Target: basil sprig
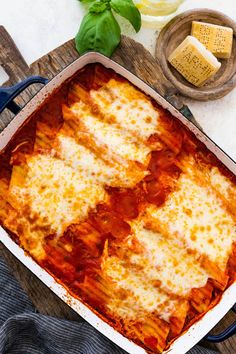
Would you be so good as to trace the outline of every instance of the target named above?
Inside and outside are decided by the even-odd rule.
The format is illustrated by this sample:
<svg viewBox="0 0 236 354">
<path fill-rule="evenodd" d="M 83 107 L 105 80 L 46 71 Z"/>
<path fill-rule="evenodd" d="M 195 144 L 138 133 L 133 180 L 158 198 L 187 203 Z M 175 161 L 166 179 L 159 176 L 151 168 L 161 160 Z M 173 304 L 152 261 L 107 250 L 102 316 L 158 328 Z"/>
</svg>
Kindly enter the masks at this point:
<svg viewBox="0 0 236 354">
<path fill-rule="evenodd" d="M 84 17 L 80 26 L 79 31 L 75 38 L 76 48 L 79 53 L 82 54 L 88 51 L 96 51 L 110 57 L 120 42 L 121 30 L 119 25 L 113 14 L 113 10 L 121 16 L 128 20 L 134 28 L 137 33 L 140 29 L 141 25 L 141 16 L 139 11 L 134 4 L 132 0 L 79 0 L 82 2 L 90 5 L 88 14 Z"/>
</svg>

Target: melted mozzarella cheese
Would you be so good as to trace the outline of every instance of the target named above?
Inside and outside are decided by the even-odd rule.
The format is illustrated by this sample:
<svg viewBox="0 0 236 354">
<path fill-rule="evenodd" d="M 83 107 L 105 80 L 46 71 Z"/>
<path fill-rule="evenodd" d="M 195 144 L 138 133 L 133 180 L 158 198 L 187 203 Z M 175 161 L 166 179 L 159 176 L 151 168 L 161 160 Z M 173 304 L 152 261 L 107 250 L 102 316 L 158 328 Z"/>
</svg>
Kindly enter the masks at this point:
<svg viewBox="0 0 236 354">
<path fill-rule="evenodd" d="M 143 223 L 141 220 L 131 223 L 132 229 L 136 238 L 143 247 L 143 253 L 135 254 L 131 257 L 132 263 L 139 265 L 143 268 L 145 275 L 148 279 L 157 280 L 161 282 L 161 287 L 168 292 L 170 292 L 180 296 L 187 296 L 192 288 L 202 287 L 206 284 L 208 277 L 207 273 L 202 269 L 199 263 L 192 255 L 187 253 L 185 248 L 180 247 L 174 240 L 169 240 L 164 237 L 160 233 L 149 230 L 143 227 Z"/>
<path fill-rule="evenodd" d="M 232 185 L 228 179 L 219 172 L 218 168 L 215 168 L 215 167 L 211 169 L 210 174 L 210 181 L 213 187 L 215 187 L 223 196 L 227 196 L 228 194 L 229 189 L 233 186 Z"/>
<path fill-rule="evenodd" d="M 176 237 L 185 241 L 189 248 L 196 251 L 200 254 L 206 254 L 211 261 L 216 263 L 224 271 L 232 247 L 232 243 L 236 240 L 236 229 L 235 224 L 231 216 L 224 208 L 221 202 L 217 197 L 211 188 L 199 185 L 187 175 L 182 174 L 178 181 L 178 190 L 171 194 L 164 205 L 159 208 L 151 207 L 147 210 L 151 217 L 158 220 L 164 227 L 167 231 L 170 237 Z"/>
<path fill-rule="evenodd" d="M 235 184 L 230 181 L 227 177 L 221 174 L 218 168 L 214 167 L 210 170 L 210 182 L 211 184 L 222 197 L 226 200 L 232 205 L 232 209 L 234 209 L 234 216 L 236 216 L 236 188 Z"/>
<path fill-rule="evenodd" d="M 74 138 L 63 135 L 59 135 L 58 138 L 60 144 L 59 149 L 60 158 L 64 160 L 67 164 L 75 170 L 82 174 L 84 178 L 88 177 L 93 179 L 95 183 L 110 184 L 111 181 L 114 180 L 114 175 L 116 171 L 102 160 L 97 157 L 92 151 L 82 145 L 78 144 Z"/>
<path fill-rule="evenodd" d="M 105 192 L 102 186 L 94 182 L 93 178 L 90 178 L 66 165 L 63 161 L 47 155 L 35 155 L 28 158 L 27 165 L 27 172 L 23 186 L 19 186 L 12 184 L 10 191 L 11 196 L 17 198 L 24 205 L 30 205 L 32 214 L 38 215 L 39 220 L 36 222 L 40 225 L 49 225 L 52 231 L 61 234 L 66 226 L 75 221 L 80 221 L 86 217 L 90 208 L 94 208 L 97 203 L 105 199 Z"/>
<path fill-rule="evenodd" d="M 100 158 L 89 149 L 82 145 L 77 142 L 74 138 L 64 135 L 60 134 L 57 138 L 59 143 L 57 147 L 57 155 L 67 164 L 74 169 L 80 173 L 85 178 L 89 178 L 93 179 L 95 183 L 99 183 L 104 185 L 108 185 L 114 187 L 132 187 L 142 179 L 146 175 L 146 171 L 140 172 L 133 169 L 131 172 L 129 167 L 116 163 L 112 163 L 109 165 L 108 161 L 105 161 Z"/>
<path fill-rule="evenodd" d="M 90 94 L 93 100 L 99 107 L 100 111 L 104 114 L 109 115 L 121 127 L 137 136 L 139 136 L 145 140 L 151 135 L 158 132 L 158 123 L 159 113 L 153 106 L 148 98 L 127 82 L 121 82 L 111 79 L 108 83 L 98 90 L 91 90 Z"/>
<path fill-rule="evenodd" d="M 140 317 L 142 313 L 144 311 L 151 313 L 155 311 L 158 312 L 161 318 L 167 321 L 175 309 L 177 302 L 169 297 L 168 295 L 156 287 L 146 278 L 145 274 L 136 271 L 123 264 L 122 260 L 116 257 L 108 257 L 103 264 L 103 271 L 112 281 L 117 291 L 121 289 L 127 291 L 126 296 L 122 296 L 122 298 L 115 296 L 111 298 L 107 305 L 110 311 L 114 312 L 120 316 L 125 316 L 136 319 L 138 314 Z"/>
<path fill-rule="evenodd" d="M 128 160 L 137 161 L 147 165 L 148 159 L 148 155 L 150 151 L 148 147 L 143 144 L 139 143 L 128 133 L 124 130 L 112 124 L 101 121 L 95 116 L 87 112 L 86 114 L 83 114 L 81 121 L 87 132 L 93 136 L 98 144 L 107 146 L 112 153 L 113 154 L 120 155 L 123 159 Z M 81 109 L 84 113 L 84 105 L 82 101 L 73 105 L 71 109 L 73 113 L 80 117 L 81 117 Z"/>
</svg>

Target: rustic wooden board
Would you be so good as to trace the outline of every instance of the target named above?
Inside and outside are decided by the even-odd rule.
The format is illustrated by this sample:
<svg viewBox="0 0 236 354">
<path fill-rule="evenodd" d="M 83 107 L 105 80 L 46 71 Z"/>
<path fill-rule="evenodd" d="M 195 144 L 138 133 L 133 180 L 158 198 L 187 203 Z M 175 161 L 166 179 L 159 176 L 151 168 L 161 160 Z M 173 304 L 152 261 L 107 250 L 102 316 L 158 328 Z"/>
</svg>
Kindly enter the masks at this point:
<svg viewBox="0 0 236 354">
<path fill-rule="evenodd" d="M 0 64 L 5 70 L 9 77 L 9 81 L 4 85 L 11 85 L 30 75 L 40 75 L 48 78 L 52 78 L 64 68 L 78 58 L 78 54 L 75 50 L 73 40 L 69 41 L 38 60 L 29 67 L 19 52 L 12 39 L 6 31 L 4 27 L 0 26 Z M 172 99 L 176 106 L 182 107 L 182 100 L 176 95 L 177 91 L 165 78 L 160 68 L 159 64 L 152 56 L 142 45 L 127 37 L 123 36 L 121 44 L 114 54 L 113 59 L 120 64 L 124 66 L 142 79 L 163 95 L 167 96 Z M 4 257 L 12 272 L 31 299 L 34 305 L 39 312 L 43 314 L 79 321 L 82 319 L 73 310 L 55 295 L 47 287 L 7 250 L 4 246 L 0 244 L 0 256 Z M 236 338 L 232 338 L 223 343 L 215 346 L 224 354 L 235 354 L 236 342 Z M 20 95 L 16 102 L 22 106 L 39 90 L 40 86 L 37 84 Z M 12 115 L 8 112 L 4 112 L 1 116 L 0 121 L 0 131 L 12 120 Z M 218 330 L 221 330 L 227 326 L 234 317 L 232 312 L 218 325 Z"/>
</svg>

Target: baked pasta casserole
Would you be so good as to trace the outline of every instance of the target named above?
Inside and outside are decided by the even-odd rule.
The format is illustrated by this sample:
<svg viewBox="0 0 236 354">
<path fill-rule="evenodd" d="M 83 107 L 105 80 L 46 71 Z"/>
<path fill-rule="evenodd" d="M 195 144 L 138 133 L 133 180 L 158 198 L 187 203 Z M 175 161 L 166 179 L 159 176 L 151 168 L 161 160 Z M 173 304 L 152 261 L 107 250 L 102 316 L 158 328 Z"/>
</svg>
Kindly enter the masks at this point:
<svg viewBox="0 0 236 354">
<path fill-rule="evenodd" d="M 122 77 L 99 64 L 90 64 L 81 70 L 53 94 L 23 126 L 0 155 L 0 223 L 16 242 L 73 295 L 82 301 L 104 320 L 124 335 L 150 352 L 161 353 L 170 343 L 218 302 L 223 292 L 236 279 L 236 179 L 202 143 L 168 112 Z"/>
</svg>

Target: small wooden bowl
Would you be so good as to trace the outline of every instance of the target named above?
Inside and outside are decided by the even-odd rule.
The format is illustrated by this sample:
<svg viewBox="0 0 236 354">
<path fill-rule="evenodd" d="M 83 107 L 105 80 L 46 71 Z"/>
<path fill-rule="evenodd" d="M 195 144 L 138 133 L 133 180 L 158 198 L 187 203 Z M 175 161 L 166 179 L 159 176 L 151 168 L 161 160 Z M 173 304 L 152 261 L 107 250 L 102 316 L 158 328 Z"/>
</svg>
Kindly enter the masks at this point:
<svg viewBox="0 0 236 354">
<path fill-rule="evenodd" d="M 214 100 L 223 97 L 233 89 L 236 85 L 236 23 L 231 19 L 222 13 L 208 9 L 196 9 L 187 11 L 175 17 L 164 27 L 157 38 L 156 49 L 156 58 L 158 61 L 166 78 L 178 89 L 179 93 L 185 96 L 190 97 L 196 100 L 203 100 L 201 101 Z M 232 53 L 230 59 L 219 59 L 222 65 L 218 72 L 201 87 L 196 87 L 190 83 L 166 60 L 173 51 L 191 32 L 191 25 L 194 20 L 230 27 L 232 28 L 234 33 Z"/>
</svg>

